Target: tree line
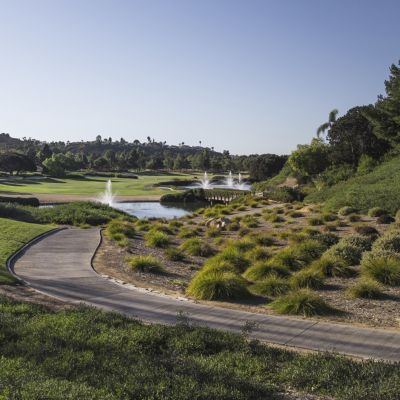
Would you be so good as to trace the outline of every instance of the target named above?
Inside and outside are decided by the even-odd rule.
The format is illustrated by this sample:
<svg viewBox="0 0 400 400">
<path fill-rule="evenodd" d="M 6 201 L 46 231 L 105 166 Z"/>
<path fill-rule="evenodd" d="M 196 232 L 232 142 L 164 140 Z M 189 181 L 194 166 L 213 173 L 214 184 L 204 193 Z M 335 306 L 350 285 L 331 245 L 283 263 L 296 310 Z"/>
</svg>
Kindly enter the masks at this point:
<svg viewBox="0 0 400 400">
<path fill-rule="evenodd" d="M 85 170 L 116 172 L 152 170 L 157 171 L 178 171 L 189 172 L 193 170 L 207 171 L 217 173 L 236 172 L 249 172 L 252 180 L 261 180 L 269 178 L 278 172 L 287 160 L 287 156 L 271 154 L 237 155 L 231 155 L 229 151 L 218 152 L 211 148 L 199 146 L 187 146 L 183 142 L 176 146 L 168 145 L 164 142 L 158 142 L 148 137 L 147 142 L 141 143 L 138 139 L 130 143 L 122 138 L 114 141 L 111 137 L 102 138 L 99 134 L 94 141 L 80 142 L 57 142 L 45 143 L 31 139 L 15 139 L 4 133 L 0 135 L 0 170 L 9 173 L 18 173 L 22 171 L 33 171 L 40 170 L 49 175 L 59 177 L 66 176 L 69 172 Z"/>
</svg>

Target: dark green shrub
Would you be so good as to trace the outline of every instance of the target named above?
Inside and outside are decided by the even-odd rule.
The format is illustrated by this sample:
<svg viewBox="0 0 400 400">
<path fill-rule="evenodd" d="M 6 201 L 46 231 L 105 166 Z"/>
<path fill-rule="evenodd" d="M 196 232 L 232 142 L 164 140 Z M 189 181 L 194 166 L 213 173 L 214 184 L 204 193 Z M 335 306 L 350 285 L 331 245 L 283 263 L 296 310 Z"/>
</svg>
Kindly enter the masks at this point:
<svg viewBox="0 0 400 400">
<path fill-rule="evenodd" d="M 331 222 L 337 220 L 338 218 L 336 214 L 330 213 L 324 213 L 322 216 L 323 221 L 327 222 Z"/>
<path fill-rule="evenodd" d="M 321 315 L 332 314 L 334 311 L 323 299 L 309 289 L 299 289 L 288 293 L 278 298 L 271 303 L 271 306 L 273 310 L 281 314 L 302 315 L 307 317 L 317 315 Z"/>
<path fill-rule="evenodd" d="M 83 224 L 87 224 L 95 226 L 105 224 L 111 220 L 119 217 L 131 220 L 135 220 L 124 213 L 102 204 L 94 202 L 79 201 L 45 208 L 33 207 L 7 203 L 0 203 L 0 217 L 9 218 L 27 222 L 40 223 L 52 223 L 62 225 L 74 225 L 78 226 Z"/>
<path fill-rule="evenodd" d="M 373 242 L 372 238 L 368 236 L 364 236 L 356 234 L 351 234 L 353 235 L 348 235 L 344 237 L 340 240 L 340 245 L 350 245 L 355 247 L 359 249 L 361 252 L 370 250 Z"/>
<path fill-rule="evenodd" d="M 0 203 L 9 203 L 21 205 L 25 206 L 38 207 L 39 207 L 40 203 L 38 198 L 34 197 L 18 197 L 4 196 L 0 196 Z"/>
<path fill-rule="evenodd" d="M 349 266 L 354 265 L 358 265 L 361 259 L 362 251 L 361 249 L 357 247 L 352 245 L 339 242 L 335 245 L 330 248 L 325 254 L 336 259 L 341 259 Z"/>
<path fill-rule="evenodd" d="M 396 220 L 391 216 L 389 215 L 382 215 L 378 217 L 376 222 L 379 224 L 390 224 Z"/>
<path fill-rule="evenodd" d="M 358 225 L 354 227 L 355 232 L 361 235 L 370 237 L 375 238 L 379 236 L 379 233 L 377 229 L 371 226 L 365 225 Z"/>
<path fill-rule="evenodd" d="M 350 214 L 348 217 L 348 221 L 351 222 L 357 222 L 361 220 L 361 216 L 358 214 Z"/>
<path fill-rule="evenodd" d="M 317 226 L 325 224 L 324 223 L 324 221 L 320 218 L 316 217 L 312 217 L 308 219 L 308 221 L 309 225 L 313 226 Z"/>
<path fill-rule="evenodd" d="M 369 208 L 368 215 L 371 217 L 378 217 L 389 214 L 388 213 L 388 212 L 382 208 L 378 207 L 374 207 L 370 209 Z"/>
</svg>

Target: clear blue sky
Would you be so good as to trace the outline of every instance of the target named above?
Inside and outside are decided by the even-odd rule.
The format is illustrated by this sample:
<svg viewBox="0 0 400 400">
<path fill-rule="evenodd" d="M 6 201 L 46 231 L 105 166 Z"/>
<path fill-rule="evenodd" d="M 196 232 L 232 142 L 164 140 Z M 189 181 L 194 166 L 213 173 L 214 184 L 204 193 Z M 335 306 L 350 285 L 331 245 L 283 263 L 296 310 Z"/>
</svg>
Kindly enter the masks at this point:
<svg viewBox="0 0 400 400">
<path fill-rule="evenodd" d="M 330 110 L 337 107 L 342 115 L 350 107 L 374 102 L 378 94 L 383 93 L 389 65 L 400 60 L 400 1 L 379 0 L 262 0 L 130 0 L 65 0 L 0 0 L 1 39 L 0 44 L 0 131 L 19 137 L 32 137 L 44 140 L 93 140 L 97 134 L 107 137 L 144 140 L 147 136 L 173 144 L 181 142 L 213 146 L 218 150 L 227 149 L 234 153 L 287 153 L 295 148 L 297 143 L 309 142 L 319 124 L 325 121 Z"/>
</svg>

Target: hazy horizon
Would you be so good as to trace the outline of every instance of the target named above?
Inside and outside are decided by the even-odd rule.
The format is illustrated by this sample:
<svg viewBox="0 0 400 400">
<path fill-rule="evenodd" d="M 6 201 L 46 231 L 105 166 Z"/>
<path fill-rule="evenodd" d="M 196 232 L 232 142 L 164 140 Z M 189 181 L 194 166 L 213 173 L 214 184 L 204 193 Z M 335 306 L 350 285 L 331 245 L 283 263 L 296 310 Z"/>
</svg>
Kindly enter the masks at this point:
<svg viewBox="0 0 400 400">
<path fill-rule="evenodd" d="M 378 94 L 384 93 L 384 80 L 388 77 L 390 65 L 400 59 L 400 28 L 396 20 L 400 10 L 400 3 L 391 0 L 354 2 L 340 1 L 333 3 L 315 0 L 257 1 L 121 1 L 1 1 L 3 40 L 0 47 L 2 57 L 0 81 L 2 96 L 0 111 L 0 131 L 15 137 L 30 137 L 41 140 L 66 141 L 94 140 L 97 134 L 107 138 L 146 141 L 146 136 L 172 144 L 181 143 L 213 147 L 219 151 L 226 149 L 233 154 L 267 153 L 288 154 L 299 143 L 308 143 L 319 125 L 325 121 L 330 110 L 337 108 L 341 116 L 351 107 L 375 102 Z"/>
</svg>

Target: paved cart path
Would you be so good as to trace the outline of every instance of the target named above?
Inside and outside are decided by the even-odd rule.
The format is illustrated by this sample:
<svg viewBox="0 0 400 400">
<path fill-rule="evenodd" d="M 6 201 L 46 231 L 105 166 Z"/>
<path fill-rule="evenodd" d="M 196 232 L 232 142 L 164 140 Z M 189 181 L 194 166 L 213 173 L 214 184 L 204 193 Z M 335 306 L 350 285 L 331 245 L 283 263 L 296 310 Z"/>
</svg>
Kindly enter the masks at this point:
<svg viewBox="0 0 400 400">
<path fill-rule="evenodd" d="M 213 328 L 237 332 L 241 331 L 246 321 L 251 321 L 257 324 L 250 336 L 272 343 L 322 351 L 327 350 L 359 357 L 381 359 L 392 361 L 400 361 L 400 331 L 357 327 L 343 324 L 327 323 L 303 319 L 259 314 L 205 305 L 125 287 L 99 276 L 91 267 L 91 260 L 100 241 L 100 232 L 98 228 L 88 229 L 70 228 L 53 233 L 28 247 L 13 262 L 11 266 L 15 274 L 35 289 L 52 296 L 74 303 L 83 303 L 104 309 L 120 312 L 148 322 L 167 324 L 175 324 L 178 311 L 188 313 L 191 320 L 199 325 L 206 325 Z"/>
</svg>

